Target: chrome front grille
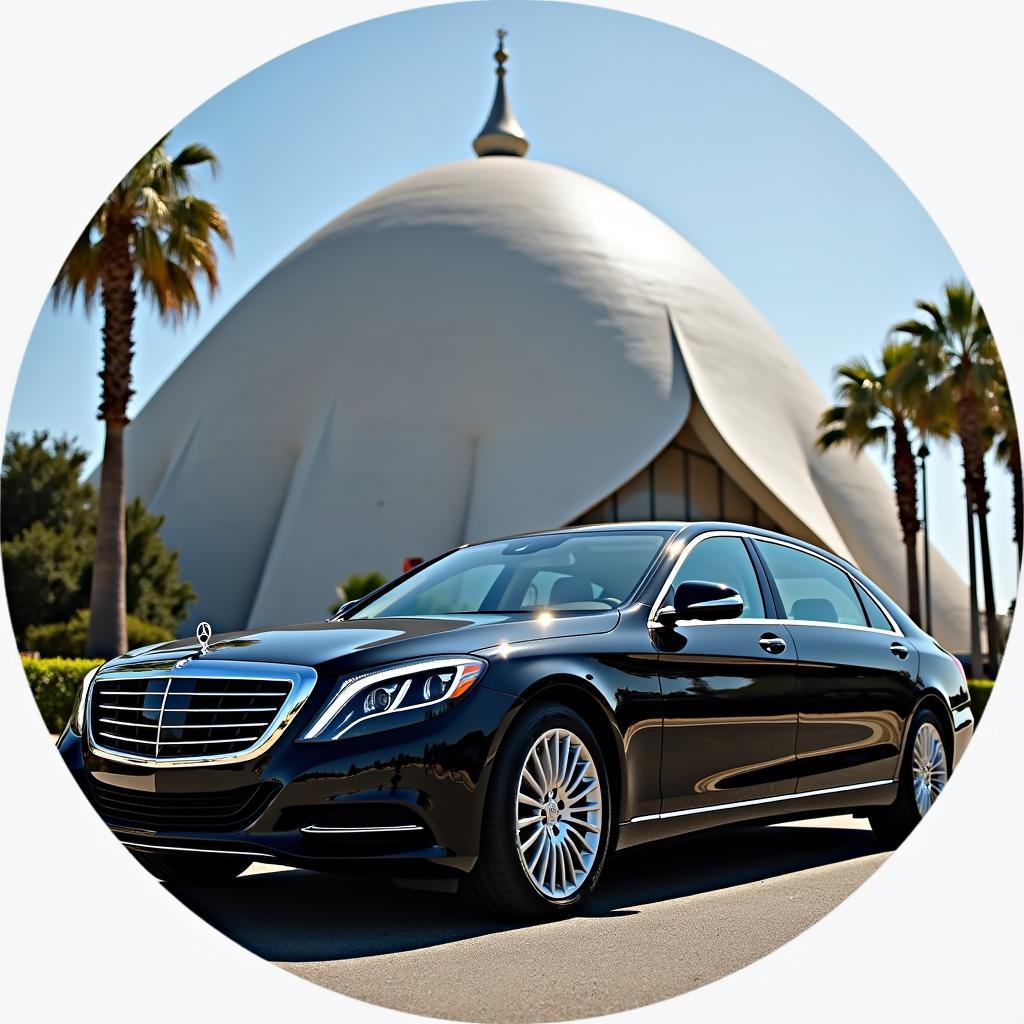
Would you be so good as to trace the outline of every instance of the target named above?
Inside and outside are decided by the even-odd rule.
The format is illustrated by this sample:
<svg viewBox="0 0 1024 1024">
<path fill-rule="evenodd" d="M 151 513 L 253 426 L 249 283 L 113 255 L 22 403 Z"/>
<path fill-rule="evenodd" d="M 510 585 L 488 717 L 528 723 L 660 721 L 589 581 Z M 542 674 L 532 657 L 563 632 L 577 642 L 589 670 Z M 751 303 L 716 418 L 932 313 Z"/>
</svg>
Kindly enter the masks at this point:
<svg viewBox="0 0 1024 1024">
<path fill-rule="evenodd" d="M 89 698 L 89 729 L 91 746 L 99 753 L 118 760 L 165 765 L 206 763 L 211 761 L 238 760 L 255 756 L 273 742 L 299 709 L 311 690 L 317 674 L 306 667 L 194 660 L 172 668 L 164 666 L 154 671 L 110 671 L 96 675 Z"/>
</svg>

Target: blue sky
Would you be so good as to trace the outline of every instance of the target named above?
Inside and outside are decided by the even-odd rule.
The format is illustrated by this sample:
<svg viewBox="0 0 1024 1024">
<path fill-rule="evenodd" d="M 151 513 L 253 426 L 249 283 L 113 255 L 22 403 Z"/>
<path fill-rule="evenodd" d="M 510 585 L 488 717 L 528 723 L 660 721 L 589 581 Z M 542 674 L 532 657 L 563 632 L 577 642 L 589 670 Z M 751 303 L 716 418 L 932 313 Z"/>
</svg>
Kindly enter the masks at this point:
<svg viewBox="0 0 1024 1024">
<path fill-rule="evenodd" d="M 645 205 L 695 244 L 740 287 L 802 361 L 826 394 L 831 394 L 833 366 L 850 355 L 877 351 L 890 324 L 911 314 L 915 298 L 936 296 L 944 281 L 963 272 L 941 234 L 908 190 L 875 153 L 823 107 L 776 75 L 714 43 L 636 16 L 564 4 L 497 1 L 407 12 L 343 30 L 277 58 L 220 92 L 178 126 L 170 144 L 205 141 L 222 157 L 223 173 L 200 189 L 227 211 L 237 250 L 223 259 L 222 290 L 194 321 L 173 331 L 143 309 L 137 319 L 136 411 L 224 313 L 296 245 L 351 204 L 397 179 L 429 166 L 473 156 L 470 146 L 492 99 L 494 28 L 508 27 L 510 97 L 531 141 L 529 158 L 560 164 L 601 180 Z M 14 396 L 9 430 L 67 432 L 96 454 L 103 443 L 96 410 L 100 345 L 98 319 L 45 308 L 35 326 Z M 932 538 L 963 575 L 967 575 L 958 451 L 952 448 L 930 460 Z M 998 604 L 1003 608 L 1015 592 L 1009 483 L 998 467 L 991 473 Z"/>
</svg>

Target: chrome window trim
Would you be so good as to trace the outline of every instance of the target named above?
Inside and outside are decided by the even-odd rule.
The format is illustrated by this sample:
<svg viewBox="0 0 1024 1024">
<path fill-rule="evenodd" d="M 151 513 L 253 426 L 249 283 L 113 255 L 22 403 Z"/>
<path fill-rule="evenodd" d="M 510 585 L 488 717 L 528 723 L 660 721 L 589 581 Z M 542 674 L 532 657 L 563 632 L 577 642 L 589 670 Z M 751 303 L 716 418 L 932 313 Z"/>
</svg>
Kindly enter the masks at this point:
<svg viewBox="0 0 1024 1024">
<path fill-rule="evenodd" d="M 630 824 L 728 810 L 779 802 L 837 794 L 883 786 L 897 785 L 894 779 L 886 779 L 820 790 L 793 793 L 701 807 L 689 808 L 655 814 L 642 815 L 630 819 L 624 824 Z"/>
<path fill-rule="evenodd" d="M 892 627 L 892 630 L 883 630 L 876 627 L 868 627 L 877 632 L 888 634 L 892 633 L 900 636 L 904 635 L 887 610 L 867 589 L 861 582 L 852 577 L 859 595 L 863 600 L 872 602 L 873 605 L 878 608 L 885 620 L 889 622 Z"/>
<path fill-rule="evenodd" d="M 191 660 L 180 667 L 156 668 L 149 673 L 137 670 L 98 672 L 91 682 L 85 698 L 85 731 L 89 749 L 103 759 L 138 766 L 166 768 L 230 764 L 250 760 L 266 752 L 280 737 L 307 701 L 317 681 L 317 673 L 311 667 L 271 663 Z M 227 754 L 213 754 L 171 758 L 130 754 L 108 748 L 97 741 L 93 728 L 92 693 L 98 682 L 129 679 L 163 679 L 169 681 L 164 693 L 164 705 L 171 680 L 177 678 L 197 678 L 229 681 L 246 680 L 265 682 L 289 682 L 290 689 L 278 712 L 253 744 L 243 750 Z"/>
<path fill-rule="evenodd" d="M 832 559 L 794 543 L 735 530 L 716 530 L 701 534 L 687 542 L 676 558 L 654 603 L 648 621 L 648 628 L 658 629 L 657 615 L 663 606 L 664 599 L 675 577 L 689 553 L 702 541 L 716 537 L 729 537 L 748 538 L 755 542 L 761 541 L 787 547 L 820 560 L 844 573 L 854 586 L 863 590 L 869 599 L 874 600 L 892 626 L 892 630 L 882 630 L 871 626 L 784 618 L 739 618 L 725 620 L 709 621 L 681 619 L 687 629 L 695 626 L 704 627 L 717 627 L 742 624 L 783 626 L 788 625 L 829 627 L 874 633 L 883 636 L 905 637 L 903 631 L 884 607 L 840 564 Z"/>
<path fill-rule="evenodd" d="M 856 594 L 860 590 L 864 590 L 868 597 L 872 597 L 864 587 L 846 568 L 836 561 L 817 552 L 808 550 L 797 544 L 771 538 L 752 536 L 754 542 L 768 543 L 786 547 L 822 561 L 843 573 L 851 583 Z M 857 626 L 853 624 L 835 623 L 817 623 L 821 625 L 863 629 L 889 636 L 891 631 L 877 629 L 869 625 Z M 879 602 L 875 601 L 886 619 L 891 624 L 893 632 L 900 636 L 904 635 L 890 614 Z M 806 624 L 806 620 L 784 620 L 801 624 Z"/>
</svg>

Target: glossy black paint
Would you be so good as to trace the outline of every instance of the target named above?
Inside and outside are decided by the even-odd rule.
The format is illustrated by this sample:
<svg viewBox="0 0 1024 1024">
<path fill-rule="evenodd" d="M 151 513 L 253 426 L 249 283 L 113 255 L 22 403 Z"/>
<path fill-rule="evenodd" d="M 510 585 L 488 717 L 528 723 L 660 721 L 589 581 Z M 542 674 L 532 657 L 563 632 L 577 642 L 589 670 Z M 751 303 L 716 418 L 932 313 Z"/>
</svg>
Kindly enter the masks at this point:
<svg viewBox="0 0 1024 1024">
<path fill-rule="evenodd" d="M 69 728 L 60 739 L 60 751 L 72 773 L 123 841 L 140 846 L 229 851 L 322 869 L 381 871 L 400 876 L 465 873 L 475 862 L 491 767 L 506 729 L 526 703 L 542 698 L 568 704 L 589 720 L 608 763 L 619 847 L 691 830 L 758 818 L 835 812 L 894 800 L 894 777 L 911 716 L 924 700 L 933 705 L 946 727 L 955 765 L 974 729 L 968 693 L 951 658 L 856 568 L 831 555 L 887 609 L 904 636 L 871 630 L 778 621 L 777 595 L 762 563 L 755 562 L 767 609 L 764 621 L 685 622 L 670 630 L 653 620 L 660 595 L 676 566 L 678 552 L 710 532 L 781 539 L 778 534 L 730 524 L 668 524 L 677 531 L 627 606 L 615 611 L 533 618 L 525 615 L 454 615 L 410 619 L 342 620 L 216 637 L 205 655 L 189 640 L 129 653 L 103 668 L 164 670 L 189 655 L 243 667 L 256 661 L 311 666 L 319 676 L 313 693 L 279 741 L 252 760 L 192 767 L 124 764 L 96 752 Z M 331 743 L 300 740 L 344 676 L 424 656 L 479 655 L 489 662 L 482 680 L 463 697 L 435 707 L 372 720 Z M 251 787 L 260 799 L 253 820 L 220 832 L 202 823 L 170 829 L 130 824 L 109 810 L 165 798 L 177 808 L 195 797 L 228 795 Z M 365 821 L 419 822 L 422 833 L 360 837 L 302 833 L 303 824 Z M 893 655 L 894 640 L 907 646 L 906 658 Z M 665 529 L 663 522 L 634 528 Z"/>
</svg>

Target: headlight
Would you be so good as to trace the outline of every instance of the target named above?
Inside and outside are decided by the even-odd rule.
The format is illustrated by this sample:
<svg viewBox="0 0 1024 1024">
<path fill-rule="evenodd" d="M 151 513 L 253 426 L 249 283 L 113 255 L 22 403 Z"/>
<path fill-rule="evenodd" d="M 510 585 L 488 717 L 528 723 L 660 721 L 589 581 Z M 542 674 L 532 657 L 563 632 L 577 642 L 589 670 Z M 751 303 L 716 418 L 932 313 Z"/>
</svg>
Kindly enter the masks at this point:
<svg viewBox="0 0 1024 1024">
<path fill-rule="evenodd" d="M 101 665 L 88 672 L 83 679 L 73 711 L 71 719 L 71 727 L 73 732 L 80 736 L 84 735 L 85 716 L 90 686 Z"/>
<path fill-rule="evenodd" d="M 453 657 L 418 661 L 396 666 L 391 666 L 343 679 L 337 691 L 304 736 L 304 740 L 328 741 L 337 739 L 358 723 L 403 711 L 423 708 L 462 696 L 479 680 L 487 665 L 481 658 Z"/>
</svg>

